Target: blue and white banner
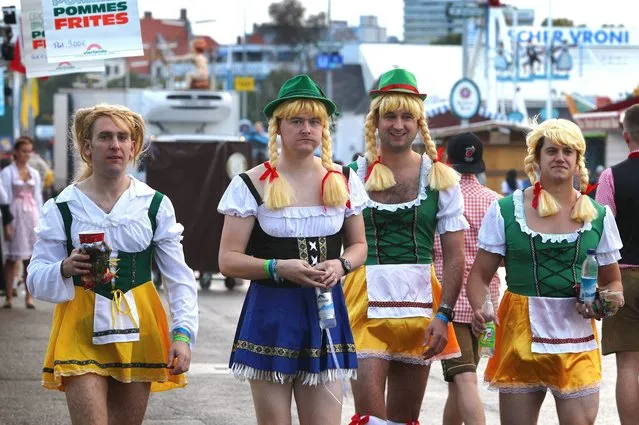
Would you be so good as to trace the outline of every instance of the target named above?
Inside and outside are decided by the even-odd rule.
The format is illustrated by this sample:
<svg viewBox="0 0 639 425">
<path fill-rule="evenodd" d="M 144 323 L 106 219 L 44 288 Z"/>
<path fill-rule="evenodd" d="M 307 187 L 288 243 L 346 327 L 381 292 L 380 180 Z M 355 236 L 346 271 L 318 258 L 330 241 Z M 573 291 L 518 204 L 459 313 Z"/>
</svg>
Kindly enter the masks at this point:
<svg viewBox="0 0 639 425">
<path fill-rule="evenodd" d="M 507 31 L 512 41 L 517 41 L 524 44 L 530 42 L 537 45 L 541 44 L 545 45 L 549 43 L 556 45 L 566 44 L 574 46 L 635 46 L 639 45 L 639 28 L 598 28 L 576 27 L 553 27 L 552 32 L 546 27 L 520 26 L 515 29 L 512 28 Z"/>
</svg>

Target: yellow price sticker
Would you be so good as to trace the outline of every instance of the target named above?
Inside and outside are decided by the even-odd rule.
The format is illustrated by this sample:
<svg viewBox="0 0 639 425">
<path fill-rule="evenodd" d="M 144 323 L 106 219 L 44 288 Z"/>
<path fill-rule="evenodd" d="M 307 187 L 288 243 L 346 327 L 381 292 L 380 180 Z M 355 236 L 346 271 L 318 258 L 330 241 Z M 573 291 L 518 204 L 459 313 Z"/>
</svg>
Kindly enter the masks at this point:
<svg viewBox="0 0 639 425">
<path fill-rule="evenodd" d="M 244 91 L 251 92 L 255 90 L 255 81 L 254 77 L 234 77 L 234 87 L 236 91 Z"/>
</svg>

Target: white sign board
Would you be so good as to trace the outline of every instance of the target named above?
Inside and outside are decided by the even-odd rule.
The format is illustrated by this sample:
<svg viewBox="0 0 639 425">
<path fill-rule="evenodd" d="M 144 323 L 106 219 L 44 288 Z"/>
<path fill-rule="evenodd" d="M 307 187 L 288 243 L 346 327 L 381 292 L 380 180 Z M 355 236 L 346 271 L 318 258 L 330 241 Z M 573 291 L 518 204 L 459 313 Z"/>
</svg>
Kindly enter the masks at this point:
<svg viewBox="0 0 639 425">
<path fill-rule="evenodd" d="M 82 61 L 122 57 L 143 56 L 143 50 L 137 0 L 102 1 L 56 0 L 41 0 L 43 13 L 45 31 L 47 38 L 46 46 L 48 63 L 56 63 L 64 61 Z"/>
<path fill-rule="evenodd" d="M 104 60 L 95 60 L 79 62 L 74 62 L 64 61 L 56 63 L 50 63 L 47 61 L 46 42 L 42 10 L 42 4 L 41 0 L 21 0 L 21 33 L 22 37 L 21 46 L 22 59 L 26 69 L 26 74 L 27 78 L 33 78 L 83 72 L 104 72 Z"/>
<path fill-rule="evenodd" d="M 479 88 L 473 81 L 467 78 L 464 78 L 457 81 L 452 88 L 450 95 L 450 99 L 451 113 L 461 119 L 467 120 L 476 115 L 480 107 L 481 99 Z"/>
</svg>

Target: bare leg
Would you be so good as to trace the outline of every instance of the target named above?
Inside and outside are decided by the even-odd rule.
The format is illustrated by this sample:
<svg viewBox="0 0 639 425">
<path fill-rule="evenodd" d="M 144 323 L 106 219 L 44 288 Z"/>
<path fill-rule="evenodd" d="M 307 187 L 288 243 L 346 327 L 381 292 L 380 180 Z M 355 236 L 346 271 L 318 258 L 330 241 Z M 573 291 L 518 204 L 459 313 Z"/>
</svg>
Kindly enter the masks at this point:
<svg viewBox="0 0 639 425">
<path fill-rule="evenodd" d="M 371 358 L 358 359 L 357 380 L 352 380 L 351 383 L 354 397 L 356 413 L 363 415 L 372 415 L 382 419 L 386 419 L 385 395 L 385 386 L 389 371 L 389 361 L 383 359 Z"/>
<path fill-rule="evenodd" d="M 398 362 L 391 362 L 388 373 L 388 383 L 387 404 L 386 411 L 388 420 L 403 423 L 418 419 L 427 382 L 430 369 L 430 366 L 415 365 Z"/>
<path fill-rule="evenodd" d="M 500 393 L 499 397 L 500 415 L 501 425 L 536 425 L 538 420 L 539 412 L 544 399 L 546 395 L 546 391 L 537 391 L 528 393 Z"/>
<path fill-rule="evenodd" d="M 113 379 L 109 379 L 107 403 L 108 409 L 108 421 L 109 425 L 141 425 L 143 421 L 149 398 L 150 388 L 150 383 L 143 382 L 123 383 Z"/>
<path fill-rule="evenodd" d="M 461 425 L 462 422 L 468 425 L 485 425 L 485 415 L 483 406 L 477 387 L 477 377 L 476 373 L 470 372 L 465 372 L 454 376 L 454 382 L 449 383 L 449 394 L 444 413 L 444 425 Z M 452 411 L 448 412 L 452 422 L 446 422 L 447 414 L 447 409 Z"/>
<path fill-rule="evenodd" d="M 621 425 L 629 425 L 639 423 L 639 412 L 636 407 L 639 406 L 639 352 L 621 352 L 616 353 L 617 369 L 616 398 Z"/>
<path fill-rule="evenodd" d="M 33 298 L 29 292 L 28 287 L 27 283 L 26 285 L 28 275 L 27 270 L 30 260 L 25 260 L 22 262 L 23 266 L 23 278 L 26 295 L 25 293 L 25 303 L 28 309 L 29 308 L 34 308 L 33 299 Z"/>
<path fill-rule="evenodd" d="M 293 383 L 280 384 L 267 381 L 255 380 L 251 380 L 250 383 L 256 415 L 258 425 L 291 425 L 291 404 Z"/>
<path fill-rule="evenodd" d="M 70 377 L 64 377 L 65 392 L 72 425 L 108 425 L 107 399 L 108 385 L 108 378 L 94 374 L 87 374 L 83 375 Z"/>
<path fill-rule="evenodd" d="M 555 397 L 556 407 L 560 425 L 593 425 L 597 416 L 599 404 L 599 392 L 582 397 L 564 399 Z"/>
<path fill-rule="evenodd" d="M 342 404 L 342 386 L 340 381 L 333 381 L 325 385 L 321 384 L 314 386 L 303 386 L 299 382 L 295 382 L 294 387 L 294 393 L 297 406 L 300 425 L 339 425 L 341 420 Z"/>
<path fill-rule="evenodd" d="M 6 289 L 5 289 L 7 304 L 11 304 L 12 303 L 14 283 L 16 265 L 16 261 L 10 260 L 7 259 L 5 263 L 5 271 Z"/>
<path fill-rule="evenodd" d="M 460 411 L 458 400 L 459 398 L 458 389 L 454 382 L 448 382 L 448 395 L 444 409 L 443 418 L 443 425 L 462 425 L 463 421 Z"/>
</svg>

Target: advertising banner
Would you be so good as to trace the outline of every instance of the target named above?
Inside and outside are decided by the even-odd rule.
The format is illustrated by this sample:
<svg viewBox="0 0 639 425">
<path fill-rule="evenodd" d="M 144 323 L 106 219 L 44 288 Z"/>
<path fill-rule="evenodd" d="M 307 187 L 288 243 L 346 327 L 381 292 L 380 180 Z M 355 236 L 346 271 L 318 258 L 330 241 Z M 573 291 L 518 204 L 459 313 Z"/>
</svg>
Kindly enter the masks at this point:
<svg viewBox="0 0 639 425">
<path fill-rule="evenodd" d="M 521 26 L 509 29 L 508 34 L 512 41 L 517 41 L 520 43 L 531 43 L 537 45 L 545 45 L 549 42 L 554 45 L 566 44 L 572 46 L 635 46 L 639 45 L 639 28 L 611 27 L 594 28 L 582 27 L 553 27 L 551 31 L 548 27 Z"/>
<path fill-rule="evenodd" d="M 124 57 L 143 56 L 143 50 L 137 0 L 106 1 L 102 0 L 41 0 L 44 20 L 44 27 L 47 38 L 46 47 L 48 63 L 57 63 L 65 61 L 86 61 L 91 60 Z"/>
<path fill-rule="evenodd" d="M 22 59 L 26 69 L 26 74 L 27 78 L 32 78 L 84 72 L 104 72 L 104 60 L 95 60 L 79 62 L 62 61 L 57 63 L 49 63 L 47 60 L 46 46 L 47 42 L 45 35 L 41 0 L 21 0 L 21 32 L 22 40 L 21 44 L 23 47 L 21 51 Z"/>
</svg>

